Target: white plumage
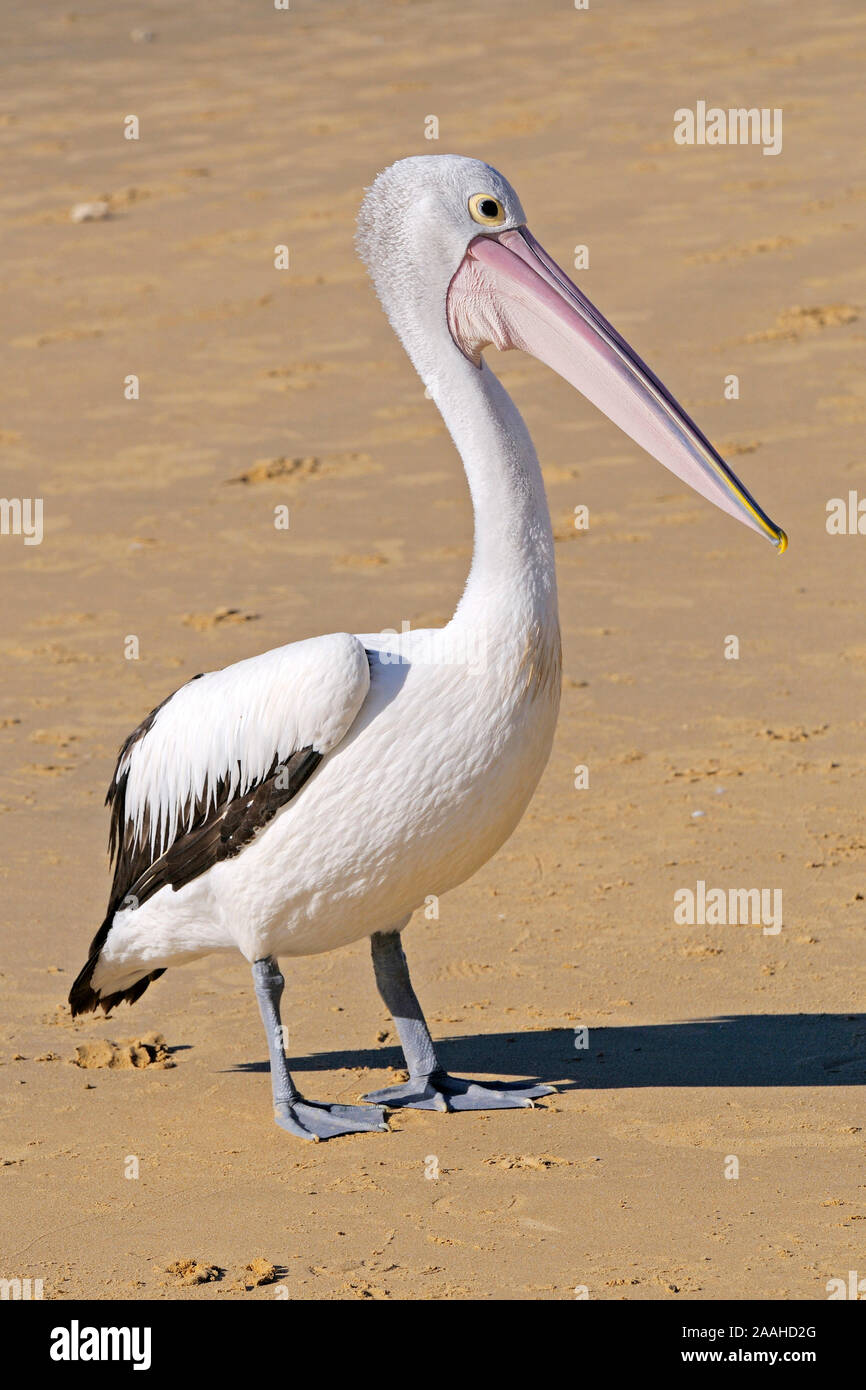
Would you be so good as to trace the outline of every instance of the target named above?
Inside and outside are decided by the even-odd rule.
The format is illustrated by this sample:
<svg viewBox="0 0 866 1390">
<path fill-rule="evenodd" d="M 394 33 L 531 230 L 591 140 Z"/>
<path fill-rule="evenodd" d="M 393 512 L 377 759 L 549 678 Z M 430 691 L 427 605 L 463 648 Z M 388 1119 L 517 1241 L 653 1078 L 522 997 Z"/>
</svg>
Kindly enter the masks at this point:
<svg viewBox="0 0 866 1390">
<path fill-rule="evenodd" d="M 180 831 L 191 827 L 196 805 L 215 806 L 219 787 L 226 782 L 230 800 L 264 779 L 275 762 L 286 760 L 298 749 L 310 747 L 325 755 L 341 741 L 356 717 L 370 686 L 369 663 L 361 640 L 347 634 L 334 634 L 291 644 L 204 675 L 181 688 L 159 710 L 148 733 L 119 758 L 118 776 L 127 775 L 125 811 L 137 840 L 149 825 L 149 847 L 155 858 L 166 850 Z"/>
<path fill-rule="evenodd" d="M 123 746 L 110 793 L 116 866 L 110 908 L 69 998 L 76 1013 L 135 999 L 164 968 L 215 950 L 239 949 L 251 963 L 267 1032 L 277 1121 L 304 1139 L 384 1127 L 380 1108 L 318 1105 L 297 1095 L 277 1035 L 282 981 L 275 958 L 323 952 L 370 935 L 377 983 L 398 1027 L 411 1080 L 370 1098 L 389 1104 L 465 1110 L 528 1104 L 547 1087 L 485 1088 L 443 1073 L 411 984 L 398 935 L 417 906 L 464 881 L 497 850 L 518 823 L 549 756 L 560 699 L 560 651 L 553 541 L 541 472 L 531 440 L 515 406 L 480 356 L 487 341 L 528 349 L 580 386 L 662 462 L 783 549 L 784 539 L 665 389 L 530 237 L 517 196 L 500 174 L 478 160 L 441 156 L 403 160 L 379 177 L 363 202 L 358 243 L 389 318 L 442 415 L 465 466 L 476 523 L 472 566 L 461 602 L 447 627 L 392 636 L 334 634 L 286 646 L 190 681 L 154 712 Z"/>
</svg>

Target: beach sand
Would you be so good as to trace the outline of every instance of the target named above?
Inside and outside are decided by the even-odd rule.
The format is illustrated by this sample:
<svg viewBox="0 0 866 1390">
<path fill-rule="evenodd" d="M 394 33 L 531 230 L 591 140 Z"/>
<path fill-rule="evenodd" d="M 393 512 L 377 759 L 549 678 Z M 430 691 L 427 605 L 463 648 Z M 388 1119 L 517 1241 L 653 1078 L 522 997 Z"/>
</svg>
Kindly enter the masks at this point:
<svg viewBox="0 0 866 1390">
<path fill-rule="evenodd" d="M 3 138 L 3 495 L 44 499 L 43 543 L 3 535 L 0 1059 L 3 1277 L 42 1278 L 45 1298 L 294 1298 L 527 1299 L 826 1298 L 826 1280 L 866 1268 L 864 923 L 866 616 L 863 537 L 827 534 L 827 501 L 863 489 L 864 176 L 858 132 L 865 18 L 860 5 L 631 3 L 336 3 L 294 0 L 288 13 L 233 1 L 124 5 L 85 0 L 16 10 L 7 35 L 0 127 Z M 445 1064 L 462 1075 L 544 1078 L 558 1093 L 529 1112 L 393 1115 L 391 1131 L 305 1147 L 272 1125 L 264 1042 L 246 961 L 223 955 L 168 972 L 133 1009 L 72 1022 L 64 1000 L 108 899 L 105 794 L 121 739 L 170 691 L 194 674 L 315 633 L 444 624 L 455 607 L 471 559 L 471 509 L 459 459 L 381 311 L 352 246 L 361 190 L 396 157 L 440 151 L 476 155 L 500 168 L 520 192 L 534 234 L 567 269 L 583 244 L 590 263 L 574 277 L 680 399 L 792 541 L 785 557 L 679 485 L 562 381 L 524 356 L 489 357 L 525 416 L 542 460 L 556 532 L 564 654 L 563 709 L 553 756 L 524 822 L 493 862 L 406 931 L 407 953 Z M 292 1070 L 315 1098 L 348 1101 L 389 1080 L 402 1061 L 362 943 L 288 966 L 284 1011 Z M 783 109 L 784 148 L 677 146 L 673 112 L 697 103 Z M 697 884 L 781 891 L 784 926 L 676 924 L 673 894 Z M 102 201 L 108 217 L 73 223 L 73 206 Z M 290 507 L 290 529 L 274 528 L 274 507 Z M 289 270 L 273 268 L 277 245 L 289 246 Z M 141 399 L 124 399 L 124 378 L 135 374 Z M 123 139 L 128 114 L 140 120 L 139 140 Z"/>
</svg>

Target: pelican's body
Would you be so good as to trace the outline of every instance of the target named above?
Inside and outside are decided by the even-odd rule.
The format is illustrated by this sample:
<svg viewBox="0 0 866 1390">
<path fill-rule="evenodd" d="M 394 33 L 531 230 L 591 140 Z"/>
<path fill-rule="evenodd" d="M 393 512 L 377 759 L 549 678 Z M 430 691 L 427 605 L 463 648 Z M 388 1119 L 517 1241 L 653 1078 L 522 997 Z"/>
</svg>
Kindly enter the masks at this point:
<svg viewBox="0 0 866 1390">
<path fill-rule="evenodd" d="M 560 699 L 560 648 L 552 534 L 538 459 L 517 408 L 480 356 L 485 344 L 529 349 L 575 384 L 650 452 L 716 503 L 784 547 L 784 539 L 657 380 L 530 237 L 519 201 L 505 179 L 480 161 L 439 156 L 400 161 L 376 180 L 361 209 L 359 244 L 389 318 L 447 424 L 465 466 L 475 517 L 474 563 L 453 620 L 444 629 L 360 636 L 337 633 L 284 647 L 190 681 L 154 711 L 123 745 L 110 792 L 115 878 L 108 914 L 69 997 L 75 1013 L 136 998 L 164 968 L 218 950 L 238 949 L 249 959 L 268 1036 L 276 1119 L 288 1131 L 308 1139 L 385 1126 L 379 1106 L 345 1107 L 307 1102 L 294 1088 L 280 1041 L 278 958 L 319 953 L 371 936 L 377 984 L 398 1026 L 410 1080 L 368 1098 L 392 1105 L 463 1110 L 528 1104 L 545 1086 L 483 1087 L 443 1073 L 411 985 L 399 935 L 414 910 L 464 881 L 495 853 L 519 822 L 549 757 Z"/>
<path fill-rule="evenodd" d="M 559 702 L 558 632 L 550 632 L 532 667 L 533 646 L 512 632 L 487 669 L 468 679 L 459 665 L 431 663 L 439 647 L 447 657 L 443 631 L 409 633 L 397 644 L 379 635 L 352 639 L 371 654 L 369 688 L 351 730 L 306 786 L 237 857 L 223 861 L 177 890 L 166 888 L 140 905 L 117 913 L 92 984 L 113 993 L 150 971 L 219 950 L 239 949 L 248 959 L 315 954 L 341 947 L 388 926 L 401 926 L 429 895 L 440 896 L 472 875 L 499 847 L 518 824 L 549 756 Z M 415 646 L 422 650 L 423 662 L 413 660 Z"/>
<path fill-rule="evenodd" d="M 560 646 L 552 537 L 538 460 L 523 422 L 494 375 L 459 358 L 454 371 L 476 406 L 463 452 L 473 451 L 490 490 L 489 507 L 477 521 L 476 562 L 461 603 L 447 628 L 393 635 L 336 636 L 290 645 L 189 684 L 189 713 L 164 706 L 148 737 L 162 740 L 149 750 L 152 773 L 165 787 L 172 756 L 188 766 L 191 752 L 222 716 L 234 694 L 239 721 L 253 689 L 274 687 L 277 716 L 289 724 L 298 699 L 291 683 L 302 657 L 312 667 L 325 718 L 338 699 L 345 703 L 344 734 L 302 790 L 243 851 L 174 891 L 169 888 L 118 915 L 94 975 L 93 986 L 117 990 L 125 977 L 220 949 L 238 948 L 250 959 L 327 951 L 404 922 L 418 906 L 463 882 L 494 854 L 518 823 L 547 762 L 557 718 L 560 689 Z M 315 729 L 290 735 L 289 746 L 313 740 Z M 442 403 L 446 417 L 455 392 L 449 380 Z M 134 790 L 152 802 L 158 789 L 143 786 Z M 214 683 L 213 708 L 207 710 L 208 682 Z M 278 723 L 270 735 L 280 756 Z M 308 708 L 318 695 L 305 692 Z"/>
</svg>

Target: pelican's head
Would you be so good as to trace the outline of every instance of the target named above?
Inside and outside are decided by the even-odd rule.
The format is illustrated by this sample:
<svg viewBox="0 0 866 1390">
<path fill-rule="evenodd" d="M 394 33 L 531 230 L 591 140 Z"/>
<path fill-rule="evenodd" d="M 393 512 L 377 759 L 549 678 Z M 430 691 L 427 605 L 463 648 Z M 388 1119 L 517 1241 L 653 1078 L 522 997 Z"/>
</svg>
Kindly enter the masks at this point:
<svg viewBox="0 0 866 1390">
<path fill-rule="evenodd" d="M 530 234 L 519 198 L 502 175 L 480 160 L 449 155 L 404 158 L 381 173 L 367 192 L 359 217 L 358 246 L 388 316 L 425 381 L 435 380 L 437 355 L 457 349 L 465 362 L 480 370 L 485 346 L 525 350 L 564 377 L 650 454 L 708 500 L 771 540 L 781 554 L 787 546 L 786 533 L 773 523 L 659 379 Z"/>
</svg>

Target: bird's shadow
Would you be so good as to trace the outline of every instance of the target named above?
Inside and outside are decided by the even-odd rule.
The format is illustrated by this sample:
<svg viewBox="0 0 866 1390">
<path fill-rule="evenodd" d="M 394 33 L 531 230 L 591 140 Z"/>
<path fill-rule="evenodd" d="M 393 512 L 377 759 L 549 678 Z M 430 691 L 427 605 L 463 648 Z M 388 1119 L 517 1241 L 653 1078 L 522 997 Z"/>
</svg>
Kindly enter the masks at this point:
<svg viewBox="0 0 866 1390">
<path fill-rule="evenodd" d="M 866 1083 L 866 1014 L 764 1014 L 734 1015 L 661 1024 L 594 1027 L 584 1033 L 578 1028 L 559 1028 L 522 1032 L 476 1034 L 435 1040 L 440 1062 L 447 1070 L 464 1075 L 512 1075 L 554 1084 L 560 1090 L 599 1090 L 650 1087 L 760 1087 L 854 1085 Z M 288 1059 L 290 1068 L 302 1072 L 365 1068 L 378 1070 L 405 1066 L 399 1047 L 384 1047 L 299 1054 Z M 268 1062 L 242 1063 L 232 1071 L 267 1072 Z"/>
</svg>

